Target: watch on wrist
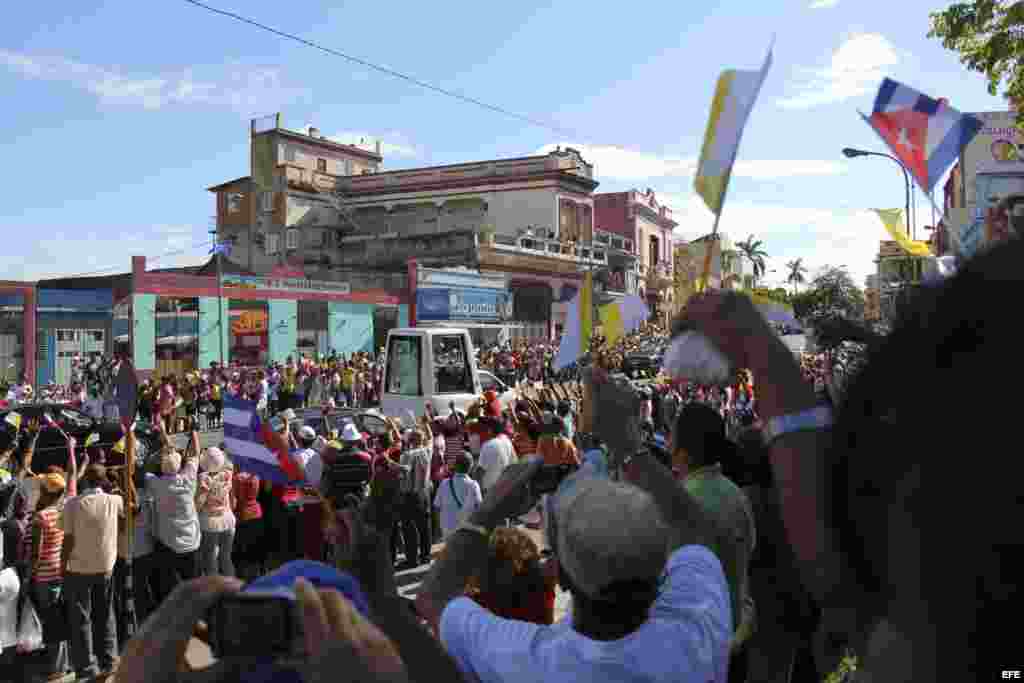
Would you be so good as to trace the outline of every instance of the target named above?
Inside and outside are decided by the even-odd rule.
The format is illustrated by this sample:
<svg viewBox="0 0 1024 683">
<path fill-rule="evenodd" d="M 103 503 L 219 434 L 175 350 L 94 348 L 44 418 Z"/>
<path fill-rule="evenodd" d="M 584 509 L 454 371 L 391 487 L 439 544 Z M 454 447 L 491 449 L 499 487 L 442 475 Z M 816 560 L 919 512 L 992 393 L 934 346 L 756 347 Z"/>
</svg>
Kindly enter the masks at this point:
<svg viewBox="0 0 1024 683">
<path fill-rule="evenodd" d="M 833 423 L 831 407 L 820 405 L 808 410 L 777 416 L 768 420 L 763 429 L 763 440 L 765 444 L 769 445 L 782 436 L 797 432 L 822 430 L 831 427 Z"/>
</svg>

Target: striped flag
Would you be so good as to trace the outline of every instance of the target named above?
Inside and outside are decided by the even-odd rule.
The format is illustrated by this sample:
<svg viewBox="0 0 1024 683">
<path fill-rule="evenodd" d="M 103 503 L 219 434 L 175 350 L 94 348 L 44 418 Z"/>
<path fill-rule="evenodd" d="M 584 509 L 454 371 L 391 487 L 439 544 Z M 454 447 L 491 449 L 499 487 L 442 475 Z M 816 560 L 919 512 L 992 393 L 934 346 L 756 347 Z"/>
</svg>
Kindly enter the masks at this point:
<svg viewBox="0 0 1024 683">
<path fill-rule="evenodd" d="M 223 423 L 225 449 L 239 469 L 254 474 L 260 478 L 278 484 L 286 484 L 299 481 L 303 478 L 300 470 L 290 455 L 286 445 L 281 446 L 275 443 L 277 436 L 271 428 L 269 423 L 260 419 L 255 402 L 228 396 L 224 398 Z"/>
<path fill-rule="evenodd" d="M 716 85 L 711 111 L 694 182 L 695 189 L 708 207 L 717 217 L 721 212 L 726 192 L 744 128 L 772 62 L 771 48 L 762 67 L 758 71 L 730 69 L 722 73 Z"/>
<path fill-rule="evenodd" d="M 892 79 L 885 78 L 878 91 L 871 116 L 860 115 L 876 132 L 911 173 L 925 194 L 929 195 L 937 182 L 959 156 L 962 150 L 982 129 L 983 123 L 977 116 L 963 114 L 947 105 L 944 100 L 937 100 Z"/>
</svg>

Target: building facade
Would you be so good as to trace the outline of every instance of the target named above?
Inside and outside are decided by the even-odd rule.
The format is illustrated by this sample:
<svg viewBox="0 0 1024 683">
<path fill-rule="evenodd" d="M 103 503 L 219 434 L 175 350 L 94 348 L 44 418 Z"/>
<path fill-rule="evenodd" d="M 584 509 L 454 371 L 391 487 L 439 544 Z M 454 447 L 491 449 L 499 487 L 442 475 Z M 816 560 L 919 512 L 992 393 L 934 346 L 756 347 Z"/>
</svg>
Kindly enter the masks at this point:
<svg viewBox="0 0 1024 683">
<path fill-rule="evenodd" d="M 379 148 L 371 151 L 358 146 L 339 145 L 310 134 L 273 128 L 253 133 L 263 153 L 255 155 L 251 175 L 209 188 L 216 196 L 218 233 L 233 246 L 229 260 L 258 274 L 278 268 L 301 270 L 306 276 L 326 281 L 343 280 L 355 273 L 401 274 L 407 278 L 411 322 L 416 323 L 416 280 L 411 276 L 410 261 L 425 269 L 469 268 L 488 281 L 503 277 L 510 292 L 511 320 L 502 321 L 513 336 L 549 337 L 557 331 L 561 298 L 582 280 L 582 270 L 607 267 L 609 245 L 594 243 L 593 169 L 575 149 L 559 149 L 545 155 L 381 172 Z M 255 192 L 257 175 L 274 190 Z"/>
<path fill-rule="evenodd" d="M 638 291 L 646 300 L 654 316 L 666 323 L 674 310 L 673 275 L 674 271 L 674 244 L 673 231 L 679 225 L 673 220 L 671 208 L 659 203 L 653 190 L 633 191 L 597 194 L 594 198 L 597 228 L 633 241 L 635 250 L 638 279 Z"/>
</svg>

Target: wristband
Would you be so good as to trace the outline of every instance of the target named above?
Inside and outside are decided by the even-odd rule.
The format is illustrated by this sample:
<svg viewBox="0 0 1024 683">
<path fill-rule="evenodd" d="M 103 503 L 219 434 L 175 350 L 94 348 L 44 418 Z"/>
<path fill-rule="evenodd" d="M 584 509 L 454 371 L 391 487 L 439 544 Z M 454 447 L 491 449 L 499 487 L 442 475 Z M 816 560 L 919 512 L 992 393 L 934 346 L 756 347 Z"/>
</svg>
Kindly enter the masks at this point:
<svg viewBox="0 0 1024 683">
<path fill-rule="evenodd" d="M 769 445 L 782 436 L 795 432 L 806 431 L 817 431 L 831 427 L 833 423 L 831 409 L 825 405 L 820 405 L 804 411 L 777 416 L 768 420 L 763 430 L 763 440 L 765 444 Z"/>
</svg>

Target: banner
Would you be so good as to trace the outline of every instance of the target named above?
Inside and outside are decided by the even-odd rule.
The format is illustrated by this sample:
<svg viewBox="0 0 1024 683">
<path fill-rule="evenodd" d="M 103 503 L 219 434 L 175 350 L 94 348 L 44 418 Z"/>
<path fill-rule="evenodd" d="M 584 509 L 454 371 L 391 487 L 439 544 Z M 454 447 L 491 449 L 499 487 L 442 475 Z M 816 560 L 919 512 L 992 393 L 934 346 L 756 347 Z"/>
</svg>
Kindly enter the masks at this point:
<svg viewBox="0 0 1024 683">
<path fill-rule="evenodd" d="M 972 206 L 977 202 L 976 183 L 976 176 L 982 174 L 1008 175 L 1013 174 L 1024 174 L 1024 135 L 1016 126 L 1016 113 L 1009 111 L 977 113 L 973 115 L 982 120 L 983 128 L 964 148 L 962 154 L 962 171 L 964 182 L 965 205 Z"/>
<path fill-rule="evenodd" d="M 1024 234 L 1024 175 L 1004 175 L 980 174 L 975 177 L 975 191 L 976 203 L 969 224 L 960 234 L 960 258 L 969 258 L 980 250 L 1007 240 L 1012 236 Z"/>
<path fill-rule="evenodd" d="M 478 289 L 428 288 L 417 289 L 417 319 L 425 321 L 478 321 L 499 322 L 511 318 L 511 298 L 508 292 Z"/>
<path fill-rule="evenodd" d="M 927 242 L 911 240 L 906 233 L 905 213 L 902 208 L 896 209 L 872 209 L 878 215 L 887 231 L 905 253 L 914 256 L 924 257 L 931 256 L 931 252 Z"/>
</svg>

